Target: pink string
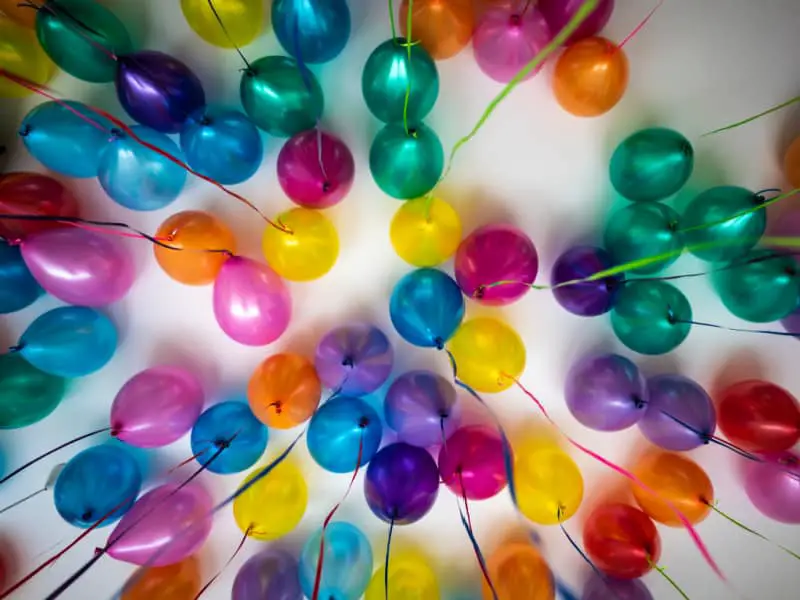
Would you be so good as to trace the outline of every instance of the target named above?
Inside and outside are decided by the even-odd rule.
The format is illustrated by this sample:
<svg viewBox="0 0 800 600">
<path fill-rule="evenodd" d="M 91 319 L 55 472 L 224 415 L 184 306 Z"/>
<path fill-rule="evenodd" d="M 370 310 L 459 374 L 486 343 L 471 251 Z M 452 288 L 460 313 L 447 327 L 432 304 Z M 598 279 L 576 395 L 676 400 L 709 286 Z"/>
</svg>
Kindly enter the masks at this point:
<svg viewBox="0 0 800 600">
<path fill-rule="evenodd" d="M 628 34 L 618 46 L 618 49 L 621 49 L 642 29 L 661 6 L 665 0 L 659 0 L 657 4 L 645 18 Z"/>
</svg>

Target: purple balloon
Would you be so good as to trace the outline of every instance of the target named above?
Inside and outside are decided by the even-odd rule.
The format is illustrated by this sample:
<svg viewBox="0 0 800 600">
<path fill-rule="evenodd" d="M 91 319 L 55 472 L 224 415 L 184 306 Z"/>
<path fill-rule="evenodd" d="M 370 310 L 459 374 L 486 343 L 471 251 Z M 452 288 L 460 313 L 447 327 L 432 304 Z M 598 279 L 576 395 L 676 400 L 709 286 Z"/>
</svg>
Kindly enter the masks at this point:
<svg viewBox="0 0 800 600">
<path fill-rule="evenodd" d="M 233 584 L 231 600 L 304 600 L 299 580 L 298 561 L 288 553 L 275 549 L 266 549 L 250 557 L 239 570 Z"/>
<path fill-rule="evenodd" d="M 797 309 L 785 317 L 780 321 L 786 332 L 796 334 L 793 336 L 797 339 L 800 339 L 800 309 Z"/>
<path fill-rule="evenodd" d="M 339 203 L 349 192 L 353 184 L 355 173 L 354 158 L 346 144 L 336 136 L 316 129 L 298 133 L 288 140 L 280 151 L 277 161 L 277 172 L 280 185 L 288 197 L 297 204 L 311 209 L 324 209 Z"/>
<path fill-rule="evenodd" d="M 569 371 L 565 387 L 565 397 L 568 408 L 575 418 L 584 425 L 597 431 L 617 431 L 625 429 L 637 423 L 644 415 L 648 399 L 646 384 L 644 378 L 635 364 L 627 358 L 613 354 L 586 357 L 576 363 Z"/>
<path fill-rule="evenodd" d="M 539 0 L 537 6 L 543 15 L 554 35 L 560 32 L 583 4 L 583 0 Z M 611 16 L 614 6 L 614 0 L 601 0 L 597 7 L 567 40 L 565 44 L 570 44 L 582 39 L 596 35 L 604 28 Z"/>
<path fill-rule="evenodd" d="M 170 55 L 156 51 L 145 50 L 119 57 L 116 84 L 118 99 L 127 113 L 135 120 L 141 124 L 164 133 L 178 133 L 191 114 L 205 106 L 205 96 L 201 81 L 187 65 Z"/>
<path fill-rule="evenodd" d="M 648 378 L 646 383 L 647 387 L 648 401 L 644 414 L 638 425 L 643 434 L 654 444 L 667 450 L 676 451 L 685 451 L 693 449 L 708 442 L 716 427 L 716 413 L 712 400 L 702 387 L 694 381 L 684 376 L 667 374 Z"/>
<path fill-rule="evenodd" d="M 585 586 L 580 600 L 653 600 L 653 596 L 643 582 L 639 579 L 625 580 L 616 579 L 609 577 L 602 578 L 593 573 L 590 577 Z"/>
<path fill-rule="evenodd" d="M 616 293 L 625 280 L 624 273 L 594 281 L 589 281 L 558 287 L 552 290 L 556 301 L 569 312 L 582 316 L 596 316 L 608 312 L 612 307 Z M 569 249 L 559 256 L 552 269 L 551 284 L 557 286 L 572 281 L 584 279 L 613 266 L 612 258 L 604 249 L 590 246 L 577 246 Z"/>
<path fill-rule="evenodd" d="M 790 452 L 785 452 L 764 456 L 766 462 L 748 461 L 745 467 L 745 490 L 753 505 L 764 515 L 776 521 L 789 524 L 800 524 L 800 455 Z"/>
<path fill-rule="evenodd" d="M 320 379 L 325 386 L 345 394 L 358 396 L 375 391 L 386 381 L 392 370 L 394 355 L 390 341 L 380 329 L 371 325 L 359 323 L 337 328 L 326 334 L 318 344 L 315 354 L 315 368 Z"/>
<path fill-rule="evenodd" d="M 400 525 L 410 524 L 419 520 L 431 509 L 437 497 L 439 488 L 439 475 L 436 463 L 426 450 L 401 442 L 385 446 L 372 459 L 367 469 L 365 480 L 365 494 L 368 505 L 374 514 L 383 521 Z"/>
</svg>

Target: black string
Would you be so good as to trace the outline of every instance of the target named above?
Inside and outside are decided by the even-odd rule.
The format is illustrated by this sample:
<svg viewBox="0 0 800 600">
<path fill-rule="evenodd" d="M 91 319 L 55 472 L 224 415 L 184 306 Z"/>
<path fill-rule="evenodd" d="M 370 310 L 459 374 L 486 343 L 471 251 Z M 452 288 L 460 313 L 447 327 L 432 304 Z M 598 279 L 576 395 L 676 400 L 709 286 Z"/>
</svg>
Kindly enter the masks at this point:
<svg viewBox="0 0 800 600">
<path fill-rule="evenodd" d="M 247 72 L 254 73 L 252 66 L 248 61 L 239 47 L 233 40 L 217 11 L 212 0 L 207 0 L 209 7 L 227 39 L 235 49 L 239 56 L 246 66 Z"/>
<path fill-rule="evenodd" d="M 392 517 L 389 530 L 388 535 L 385 559 L 385 571 L 384 576 L 385 596 L 385 600 L 389 600 L 389 570 L 390 552 L 392 536 L 395 523 L 394 517 Z"/>
<path fill-rule="evenodd" d="M 735 328 L 704 322 L 692 320 L 677 319 L 673 316 L 670 320 L 673 324 L 680 323 L 708 327 L 716 329 L 734 332 L 749 333 L 770 335 L 790 337 L 800 337 L 800 333 L 794 332 L 785 332 L 770 330 L 764 330 L 740 328 Z"/>
</svg>

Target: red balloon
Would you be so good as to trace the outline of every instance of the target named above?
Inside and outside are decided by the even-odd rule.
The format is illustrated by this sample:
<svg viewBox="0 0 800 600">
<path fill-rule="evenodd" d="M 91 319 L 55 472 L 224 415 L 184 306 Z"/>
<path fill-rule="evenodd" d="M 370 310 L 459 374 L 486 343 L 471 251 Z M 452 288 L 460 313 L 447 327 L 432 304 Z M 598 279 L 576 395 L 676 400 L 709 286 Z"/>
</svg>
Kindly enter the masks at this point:
<svg viewBox="0 0 800 600">
<path fill-rule="evenodd" d="M 53 178 L 40 174 L 23 172 L 5 174 L 0 180 L 0 236 L 13 243 L 19 242 L 29 234 L 55 227 L 63 227 L 63 224 L 56 221 L 30 221 L 3 219 L 2 215 L 28 215 L 58 217 L 78 217 L 77 202 L 67 188 Z"/>
</svg>

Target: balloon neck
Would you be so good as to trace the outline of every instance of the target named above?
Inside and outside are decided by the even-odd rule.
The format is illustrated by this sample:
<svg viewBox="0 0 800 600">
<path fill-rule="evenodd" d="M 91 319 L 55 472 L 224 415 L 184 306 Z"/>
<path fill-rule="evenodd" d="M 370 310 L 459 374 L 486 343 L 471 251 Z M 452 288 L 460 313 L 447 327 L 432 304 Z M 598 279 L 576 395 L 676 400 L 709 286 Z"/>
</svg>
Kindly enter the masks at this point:
<svg viewBox="0 0 800 600">
<path fill-rule="evenodd" d="M 473 296 L 477 299 L 483 299 L 485 295 L 485 293 L 486 287 L 482 284 L 476 288 L 476 289 L 473 294 Z"/>
<path fill-rule="evenodd" d="M 673 220 L 668 224 L 667 228 L 669 232 L 674 233 L 678 232 L 679 228 L 679 222 L 675 220 Z"/>
<path fill-rule="evenodd" d="M 93 512 L 90 510 L 86 510 L 81 516 L 81 520 L 85 522 L 91 522 L 93 519 L 92 520 Z"/>
<path fill-rule="evenodd" d="M 23 138 L 28 136 L 31 132 L 32 128 L 30 124 L 24 124 L 20 129 L 18 132 L 18 135 Z M 0 151 L 0 154 L 4 152 L 5 148 L 3 147 L 2 151 Z"/>
<path fill-rule="evenodd" d="M 674 312 L 671 307 L 667 307 L 667 314 L 666 318 L 668 323 L 671 325 L 675 325 L 679 322 Z"/>
<path fill-rule="evenodd" d="M 269 407 L 274 407 L 275 409 L 276 414 L 280 415 L 282 412 L 282 403 L 281 401 L 277 401 L 270 404 Z"/>
<path fill-rule="evenodd" d="M 110 129 L 110 141 L 116 141 L 125 138 L 125 133 L 120 129 L 115 127 Z"/>
<path fill-rule="evenodd" d="M 119 436 L 120 433 L 122 433 L 122 427 L 118 424 L 113 424 L 110 431 L 110 435 L 115 438 Z"/>
<path fill-rule="evenodd" d="M 199 124 L 202 126 L 208 126 L 212 124 L 212 119 L 207 115 L 203 115 L 199 120 Z"/>
<path fill-rule="evenodd" d="M 8 354 L 12 354 L 20 352 L 23 348 L 23 345 L 19 344 L 19 345 L 10 346 L 8 349 Z"/>
<path fill-rule="evenodd" d="M 332 184 L 330 182 L 326 181 L 322 183 L 322 188 L 321 188 L 323 193 L 328 193 L 330 192 L 332 188 Z"/>
<path fill-rule="evenodd" d="M 521 26 L 522 20 L 522 16 L 518 14 L 514 14 L 509 17 L 509 25 L 512 27 L 517 28 Z"/>
<path fill-rule="evenodd" d="M 436 337 L 433 341 L 435 346 L 438 350 L 444 350 L 444 340 L 440 337 Z"/>
<path fill-rule="evenodd" d="M 646 403 L 642 398 L 637 395 L 633 395 L 632 398 L 635 408 L 639 409 L 643 409 L 646 405 Z"/>
<path fill-rule="evenodd" d="M 368 417 L 361 417 L 361 418 L 358 423 L 358 428 L 362 429 L 366 428 L 370 423 L 370 421 Z"/>
<path fill-rule="evenodd" d="M 341 363 L 343 367 L 352 368 L 354 367 L 354 361 L 353 357 L 349 356 L 347 356 L 343 358 L 342 363 Z"/>
<path fill-rule="evenodd" d="M 218 439 L 213 442 L 214 447 L 219 450 L 223 450 L 229 448 L 232 442 L 232 439 Z"/>
</svg>

